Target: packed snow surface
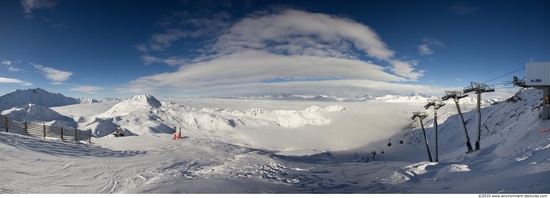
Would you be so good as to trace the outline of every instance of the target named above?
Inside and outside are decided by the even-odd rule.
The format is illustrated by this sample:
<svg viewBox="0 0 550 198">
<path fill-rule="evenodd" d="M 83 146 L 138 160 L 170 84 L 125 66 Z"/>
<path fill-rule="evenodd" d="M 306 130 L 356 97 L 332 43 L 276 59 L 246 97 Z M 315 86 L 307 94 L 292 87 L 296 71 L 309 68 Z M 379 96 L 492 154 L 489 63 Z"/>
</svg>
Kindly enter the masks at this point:
<svg viewBox="0 0 550 198">
<path fill-rule="evenodd" d="M 48 121 L 37 117 L 56 115 L 48 112 L 53 109 L 60 115 L 72 118 L 80 128 L 91 128 L 95 135 L 91 144 L 84 142 L 77 143 L 4 132 L 0 132 L 0 193 L 494 193 L 550 193 L 550 133 L 539 132 L 544 128 L 550 128 L 550 121 L 540 119 L 542 103 L 540 90 L 528 89 L 519 92 L 510 99 L 482 108 L 481 150 L 467 154 L 455 107 L 449 104 L 439 110 L 439 162 L 428 162 L 420 124 L 411 120 L 411 113 L 424 106 L 409 102 L 393 103 L 377 100 L 353 102 L 306 100 L 287 101 L 281 100 L 178 98 L 156 98 L 151 95 L 136 96 L 120 101 L 102 101 L 97 103 L 68 105 L 43 109 L 44 115 L 27 113 L 33 110 L 33 105 L 9 107 L 3 114 L 14 113 L 36 121 Z M 475 141 L 474 129 L 475 111 L 464 111 L 473 107 L 466 104 L 463 110 L 471 141 Z M 432 117 L 428 117 L 425 121 L 430 146 L 434 155 L 434 129 Z M 123 137 L 111 136 L 117 126 L 129 135 Z M 182 139 L 173 140 L 174 127 L 182 132 Z"/>
</svg>

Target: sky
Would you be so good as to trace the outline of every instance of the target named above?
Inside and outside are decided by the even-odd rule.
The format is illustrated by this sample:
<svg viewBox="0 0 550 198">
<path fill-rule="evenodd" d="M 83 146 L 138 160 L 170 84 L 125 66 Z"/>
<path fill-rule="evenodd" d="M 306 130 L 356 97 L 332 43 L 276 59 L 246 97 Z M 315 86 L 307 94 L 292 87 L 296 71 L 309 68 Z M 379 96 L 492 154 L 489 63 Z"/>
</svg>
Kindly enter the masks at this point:
<svg viewBox="0 0 550 198">
<path fill-rule="evenodd" d="M 517 89 L 505 89 L 513 86 L 503 84 L 514 76 L 525 77 L 525 62 L 550 62 L 550 1 L 460 1 L 442 0 L 335 1 L 331 0 L 271 1 L 224 0 L 174 1 L 43 0 L 0 1 L 0 95 L 18 89 L 40 88 L 73 97 L 103 98 L 150 94 L 157 96 L 230 96 L 278 94 L 325 95 L 348 97 L 371 95 L 421 93 L 431 95 L 444 95 L 444 91 L 462 89 L 473 81 L 495 85 L 497 92 L 510 93 Z"/>
</svg>

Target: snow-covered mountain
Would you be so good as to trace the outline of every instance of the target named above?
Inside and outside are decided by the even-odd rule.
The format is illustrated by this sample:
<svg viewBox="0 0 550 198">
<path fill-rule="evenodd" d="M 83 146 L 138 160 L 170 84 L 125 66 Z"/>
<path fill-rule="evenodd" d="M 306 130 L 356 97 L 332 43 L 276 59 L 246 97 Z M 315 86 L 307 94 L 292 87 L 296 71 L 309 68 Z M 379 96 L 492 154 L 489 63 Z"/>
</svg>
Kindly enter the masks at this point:
<svg viewBox="0 0 550 198">
<path fill-rule="evenodd" d="M 115 105 L 105 112 L 95 116 L 89 117 L 87 122 L 83 123 L 80 127 L 85 128 L 91 128 L 94 134 L 98 137 L 102 137 L 111 133 L 118 127 L 128 134 L 143 135 L 154 133 L 172 133 L 174 127 L 180 127 L 186 130 L 221 131 L 228 131 L 239 126 L 257 127 L 264 126 L 298 127 L 310 125 L 322 125 L 327 124 L 331 121 L 324 117 L 322 113 L 348 110 L 347 108 L 338 106 L 332 106 L 324 108 L 313 106 L 302 111 L 292 110 L 277 110 L 271 111 L 257 108 L 244 111 L 240 111 L 228 109 L 214 109 L 210 108 L 198 109 L 184 106 L 171 102 L 161 102 L 151 95 L 138 95 L 122 101 Z"/>
<path fill-rule="evenodd" d="M 251 96 L 235 97 L 231 97 L 233 98 L 242 99 L 263 100 L 279 100 L 298 101 L 325 101 L 329 102 L 342 101 L 346 100 L 346 99 L 339 97 L 323 95 L 304 95 L 284 94 L 276 94 L 272 95 Z"/>
<path fill-rule="evenodd" d="M 63 126 L 76 127 L 77 124 L 72 118 L 62 115 L 55 111 L 49 108 L 33 104 L 29 104 L 22 107 L 16 107 L 6 110 L 0 112 L 1 115 L 5 115 L 12 119 L 20 121 L 24 120 L 39 123 L 44 123 L 50 126 Z"/>
<path fill-rule="evenodd" d="M 137 135 L 121 138 L 102 136 L 92 139 L 93 145 L 71 143 L 11 133 L 0 133 L 0 148 L 3 152 L 2 175 L 5 181 L 0 192 L 11 193 L 293 193 L 462 193 L 488 194 L 548 193 L 550 188 L 550 137 L 548 132 L 542 132 L 550 127 L 550 121 L 540 119 L 542 103 L 540 90 L 528 89 L 519 92 L 512 98 L 482 109 L 481 150 L 467 154 L 457 115 L 451 115 L 439 122 L 439 162 L 428 162 L 422 133 L 417 122 L 410 121 L 410 108 L 388 114 L 375 114 L 383 118 L 372 121 L 370 117 L 358 119 L 341 119 L 357 116 L 359 111 L 376 111 L 371 106 L 349 109 L 339 106 L 318 107 L 312 106 L 303 110 L 268 110 L 257 108 L 242 111 L 214 108 L 197 109 L 170 102 L 160 102 L 151 95 L 136 96 L 107 107 L 102 104 L 88 104 L 70 105 L 74 112 L 80 108 L 92 108 L 96 105 L 104 107 L 103 112 L 83 119 L 81 124 L 106 128 L 117 125 L 126 131 Z M 329 128 L 331 141 L 350 142 L 342 137 L 357 129 L 346 127 L 353 122 L 360 122 L 365 128 L 374 127 L 373 122 L 381 122 L 385 126 L 401 120 L 397 118 L 400 113 L 407 113 L 402 132 L 392 136 L 389 141 L 394 144 L 388 148 L 388 140 L 371 143 L 364 147 L 337 151 L 320 149 L 325 145 L 318 145 L 306 155 L 280 153 L 275 147 L 255 144 L 243 131 L 270 138 L 277 144 L 292 140 L 317 144 L 315 140 L 319 133 L 306 134 L 292 126 L 301 126 L 315 132 Z M 475 141 L 474 131 L 475 111 L 464 111 L 464 116 L 471 141 Z M 163 130 L 172 131 L 172 124 L 178 124 L 186 129 L 184 138 L 175 140 Z M 429 116 L 426 121 L 426 133 L 434 156 L 434 128 Z M 357 103 L 337 103 L 359 107 L 356 105 L 397 106 L 402 109 L 402 104 L 389 104 L 374 101 Z M 354 137 L 367 135 L 364 130 L 358 130 Z M 299 143 L 287 149 L 301 149 Z M 340 113 L 351 116 L 338 118 Z M 257 105 L 266 101 L 251 101 Z M 296 102 L 282 102 L 283 106 Z M 275 133 L 264 133 L 276 128 Z M 371 151 L 379 151 L 375 156 Z M 248 103 L 252 100 L 242 100 Z"/>
<path fill-rule="evenodd" d="M 62 106 L 74 104 L 80 104 L 80 101 L 74 98 L 68 97 L 58 93 L 51 93 L 43 89 L 38 88 L 32 89 L 22 90 L 18 89 L 0 97 L 0 111 L 8 109 L 15 107 L 22 107 L 29 104 L 35 104 L 41 106 L 47 107 Z"/>
<path fill-rule="evenodd" d="M 354 102 L 377 101 L 393 103 L 418 104 L 421 103 L 426 103 L 430 99 L 438 99 L 441 97 L 435 96 L 429 96 L 424 94 L 416 93 L 406 95 L 400 94 L 372 95 L 368 95 L 349 98 L 350 97 L 341 97 L 322 95 L 305 95 L 283 94 L 269 95 L 255 96 L 233 97 L 229 97 L 232 98 L 240 99 L 263 100 L 272 100 L 295 101 L 312 101 L 335 102 Z M 477 104 L 477 99 L 473 93 L 471 97 L 462 98 L 460 101 L 460 104 Z M 481 103 L 483 107 L 484 106 L 489 106 L 498 102 L 502 100 L 490 98 L 488 99 L 482 99 Z M 453 103 L 450 99 L 447 103 Z"/>
<path fill-rule="evenodd" d="M 433 99 L 440 99 L 440 97 L 432 96 L 428 96 L 420 94 L 408 95 L 390 95 L 392 94 L 378 97 L 374 97 L 374 100 L 379 101 L 393 103 L 419 104 L 426 104 L 428 100 Z M 477 104 L 477 99 L 475 98 L 475 94 L 473 94 L 473 97 L 466 97 L 459 100 L 460 105 L 461 104 Z M 488 106 L 492 105 L 501 101 L 502 100 L 496 99 L 483 99 L 482 97 L 481 104 L 483 106 Z M 454 101 L 450 100 L 447 100 L 446 103 L 453 103 L 454 105 Z"/>
</svg>

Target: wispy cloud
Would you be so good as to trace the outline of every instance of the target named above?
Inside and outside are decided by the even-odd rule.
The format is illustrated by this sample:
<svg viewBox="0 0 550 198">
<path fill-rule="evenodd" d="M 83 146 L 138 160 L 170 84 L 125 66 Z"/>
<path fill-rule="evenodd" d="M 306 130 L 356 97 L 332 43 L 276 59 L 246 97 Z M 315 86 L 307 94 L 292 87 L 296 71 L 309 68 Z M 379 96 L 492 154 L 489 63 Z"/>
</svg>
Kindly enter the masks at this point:
<svg viewBox="0 0 550 198">
<path fill-rule="evenodd" d="M 211 14 L 207 17 L 193 15 L 186 12 L 179 12 L 163 19 L 158 25 L 166 29 L 164 32 L 153 34 L 150 39 L 146 44 L 139 44 L 134 47 L 141 52 L 158 51 L 163 51 L 171 46 L 175 43 L 184 39 L 192 39 L 210 37 L 216 36 L 220 34 L 230 25 L 229 21 L 231 18 L 229 14 L 225 12 L 222 12 Z"/>
<path fill-rule="evenodd" d="M 3 65 L 10 66 L 12 63 L 12 61 L 6 60 L 1 60 L 0 63 Z"/>
<path fill-rule="evenodd" d="M 76 91 L 91 94 L 98 94 L 98 90 L 99 91 L 106 89 L 104 87 L 92 86 L 76 86 L 76 87 L 69 89 L 72 91 Z"/>
<path fill-rule="evenodd" d="M 453 5 L 449 8 L 453 14 L 458 15 L 466 15 L 474 13 L 478 11 L 479 11 L 479 7 L 475 6 L 469 6 L 464 3 L 465 2 L 461 2 Z"/>
<path fill-rule="evenodd" d="M 25 17 L 29 18 L 33 18 L 33 14 L 31 13 L 35 10 L 40 9 L 54 9 L 56 5 L 61 1 L 57 0 L 21 0 L 21 4 L 23 9 L 24 14 L 25 12 Z"/>
<path fill-rule="evenodd" d="M 162 58 L 153 56 L 148 54 L 145 54 L 141 56 L 141 59 L 145 65 L 149 65 L 155 63 L 162 63 L 171 66 L 179 66 L 189 62 L 191 61 L 185 58 L 176 57 L 172 57 Z"/>
<path fill-rule="evenodd" d="M 0 83 L 4 83 L 19 84 L 26 86 L 32 86 L 33 84 L 28 82 L 22 81 L 17 79 L 9 78 L 0 77 Z"/>
<path fill-rule="evenodd" d="M 135 47 L 144 53 L 141 58 L 145 64 L 162 63 L 172 66 L 180 66 L 177 71 L 142 77 L 134 80 L 118 90 L 123 92 L 142 93 L 174 92 L 185 93 L 195 92 L 210 93 L 213 89 L 218 93 L 230 91 L 222 88 L 231 88 L 235 92 L 259 93 L 276 87 L 296 90 L 322 92 L 327 90 L 320 86 L 314 86 L 309 84 L 325 84 L 329 82 L 379 82 L 396 83 L 414 81 L 421 77 L 425 71 L 418 71 L 415 67 L 419 62 L 415 60 L 404 60 L 396 58 L 395 54 L 371 28 L 348 18 L 330 15 L 283 8 L 277 8 L 272 10 L 254 13 L 228 26 L 223 31 L 215 30 L 209 34 L 213 38 L 203 38 L 209 42 L 200 46 L 200 54 L 192 58 L 180 56 L 162 57 L 162 53 L 156 53 L 155 51 L 169 48 L 180 39 L 187 38 L 194 31 L 186 32 L 181 29 L 175 29 L 171 26 L 173 22 L 167 23 L 168 30 L 162 34 L 155 34 L 147 44 L 140 44 Z M 347 83 L 348 88 L 359 92 L 364 91 L 367 87 Z M 292 82 L 280 83 L 273 79 L 295 79 L 307 82 L 293 84 Z M 286 87 L 290 85 L 308 85 L 303 87 Z M 314 80 L 316 79 L 339 79 L 335 80 Z M 340 86 L 338 91 L 345 92 Z"/>
<path fill-rule="evenodd" d="M 20 61 L 1 60 L 0 59 L 0 64 L 5 66 L 6 67 L 8 71 L 13 72 L 22 72 L 25 70 L 16 67 L 12 65 L 15 63 L 19 63 Z"/>
<path fill-rule="evenodd" d="M 46 67 L 38 64 L 35 64 L 31 63 L 35 68 L 41 72 L 44 76 L 45 77 L 50 80 L 53 81 L 52 84 L 61 84 L 65 81 L 68 80 L 73 73 L 71 72 L 58 70 L 50 67 Z"/>
<path fill-rule="evenodd" d="M 421 55 L 429 55 L 434 54 L 433 47 L 445 47 L 445 45 L 437 39 L 428 37 L 424 37 L 422 40 L 423 44 L 419 45 L 418 46 L 418 51 L 420 54 Z"/>
</svg>

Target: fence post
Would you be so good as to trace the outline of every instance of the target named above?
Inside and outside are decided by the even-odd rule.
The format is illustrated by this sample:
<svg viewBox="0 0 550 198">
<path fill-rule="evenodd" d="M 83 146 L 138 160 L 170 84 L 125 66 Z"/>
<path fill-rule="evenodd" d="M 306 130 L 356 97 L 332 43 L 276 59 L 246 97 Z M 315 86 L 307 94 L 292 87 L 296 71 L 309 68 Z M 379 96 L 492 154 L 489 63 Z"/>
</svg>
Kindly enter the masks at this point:
<svg viewBox="0 0 550 198">
<path fill-rule="evenodd" d="M 28 124 L 26 120 L 24 122 L 24 130 L 27 135 L 29 134 L 28 129 Z"/>
<path fill-rule="evenodd" d="M 8 124 L 9 123 L 8 120 L 8 116 L 6 115 L 5 117 L 4 115 L 5 121 L 6 132 L 10 132 L 7 130 L 9 129 Z"/>
<path fill-rule="evenodd" d="M 75 142 L 78 143 L 78 141 L 77 134 L 78 136 L 77 132 L 77 128 L 75 128 Z"/>
<path fill-rule="evenodd" d="M 89 130 L 89 135 L 88 139 L 90 144 L 91 144 L 91 140 L 92 132 L 90 128 Z"/>
<path fill-rule="evenodd" d="M 43 124 L 43 130 L 44 140 L 46 137 L 46 126 L 44 122 Z"/>
<path fill-rule="evenodd" d="M 63 135 L 63 125 L 61 128 L 61 140 L 63 141 L 64 140 Z"/>
</svg>

